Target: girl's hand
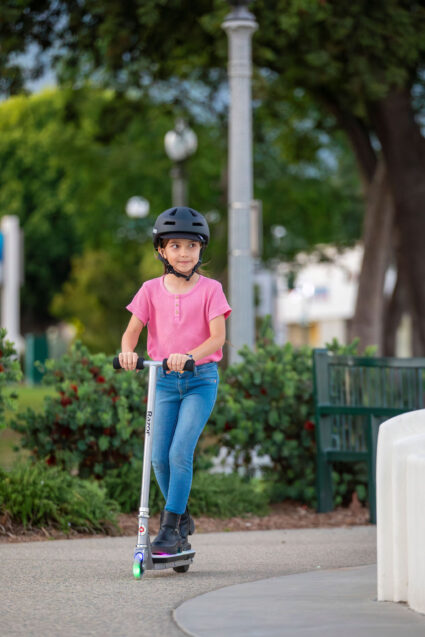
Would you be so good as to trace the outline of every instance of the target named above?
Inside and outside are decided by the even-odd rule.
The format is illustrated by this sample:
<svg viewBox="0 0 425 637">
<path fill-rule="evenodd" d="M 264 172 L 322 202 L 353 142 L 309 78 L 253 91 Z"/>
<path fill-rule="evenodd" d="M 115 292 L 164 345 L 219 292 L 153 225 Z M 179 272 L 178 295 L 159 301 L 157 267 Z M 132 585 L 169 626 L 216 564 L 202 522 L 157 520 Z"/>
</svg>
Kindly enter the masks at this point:
<svg viewBox="0 0 425 637">
<path fill-rule="evenodd" d="M 183 368 L 186 362 L 190 357 L 185 354 L 175 353 L 170 354 L 167 360 L 167 363 L 170 371 L 181 372 L 183 371 Z"/>
<path fill-rule="evenodd" d="M 138 358 L 138 354 L 134 352 L 121 352 L 118 356 L 121 367 L 126 370 L 129 371 L 136 369 L 137 362 Z"/>
</svg>

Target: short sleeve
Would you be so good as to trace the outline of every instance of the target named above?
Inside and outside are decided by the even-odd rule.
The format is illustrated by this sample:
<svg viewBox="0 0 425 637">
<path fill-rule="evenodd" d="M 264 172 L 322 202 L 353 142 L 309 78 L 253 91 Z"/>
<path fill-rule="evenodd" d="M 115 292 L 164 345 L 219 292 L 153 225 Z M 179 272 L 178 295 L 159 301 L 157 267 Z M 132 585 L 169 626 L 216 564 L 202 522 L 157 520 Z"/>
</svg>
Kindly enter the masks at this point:
<svg viewBox="0 0 425 637">
<path fill-rule="evenodd" d="M 219 282 L 215 282 L 217 283 L 212 290 L 209 298 L 208 305 L 208 322 L 219 316 L 224 315 L 226 320 L 232 311 L 228 303 L 225 295 L 223 291 L 222 286 Z"/>
<path fill-rule="evenodd" d="M 145 285 L 143 285 L 136 294 L 130 303 L 126 308 L 128 310 L 138 318 L 144 325 L 148 324 L 150 315 L 149 306 L 150 306 L 148 296 Z"/>
</svg>

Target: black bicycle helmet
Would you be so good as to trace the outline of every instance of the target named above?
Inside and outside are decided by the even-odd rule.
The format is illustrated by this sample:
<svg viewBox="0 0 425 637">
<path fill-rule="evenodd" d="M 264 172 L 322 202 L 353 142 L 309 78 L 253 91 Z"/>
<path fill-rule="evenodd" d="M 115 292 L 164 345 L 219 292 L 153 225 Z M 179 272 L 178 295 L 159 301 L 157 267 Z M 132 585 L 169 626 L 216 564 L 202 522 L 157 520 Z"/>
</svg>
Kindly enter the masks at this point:
<svg viewBox="0 0 425 637">
<path fill-rule="evenodd" d="M 202 262 L 202 254 L 209 241 L 210 235 L 208 224 L 204 216 L 192 208 L 183 207 L 174 207 L 167 210 L 160 214 L 156 220 L 152 233 L 154 246 L 157 251 L 160 246 L 161 239 L 181 238 L 192 239 L 201 242 L 201 248 L 198 262 L 193 269 L 190 275 L 185 275 L 174 270 L 170 263 L 159 253 L 158 258 L 165 264 L 166 272 L 189 280 L 200 266 Z"/>
<path fill-rule="evenodd" d="M 204 216 L 192 208 L 186 207 L 174 207 L 165 211 L 158 216 L 153 229 L 153 241 L 155 249 L 158 249 L 161 239 L 176 238 L 191 238 L 201 242 L 204 248 L 209 243 L 210 234 L 208 224 Z"/>
</svg>

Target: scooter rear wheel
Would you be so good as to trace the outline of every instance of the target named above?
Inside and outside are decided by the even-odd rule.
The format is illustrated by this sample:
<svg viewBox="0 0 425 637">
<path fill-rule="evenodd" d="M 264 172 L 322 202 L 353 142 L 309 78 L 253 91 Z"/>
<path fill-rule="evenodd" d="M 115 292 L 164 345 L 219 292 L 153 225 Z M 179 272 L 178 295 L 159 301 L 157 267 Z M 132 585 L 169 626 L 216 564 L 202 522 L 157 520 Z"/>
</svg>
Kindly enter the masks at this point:
<svg viewBox="0 0 425 637">
<path fill-rule="evenodd" d="M 186 573 L 189 569 L 189 565 L 187 564 L 188 565 L 177 566 L 179 567 L 174 567 L 173 570 L 178 573 Z"/>
</svg>

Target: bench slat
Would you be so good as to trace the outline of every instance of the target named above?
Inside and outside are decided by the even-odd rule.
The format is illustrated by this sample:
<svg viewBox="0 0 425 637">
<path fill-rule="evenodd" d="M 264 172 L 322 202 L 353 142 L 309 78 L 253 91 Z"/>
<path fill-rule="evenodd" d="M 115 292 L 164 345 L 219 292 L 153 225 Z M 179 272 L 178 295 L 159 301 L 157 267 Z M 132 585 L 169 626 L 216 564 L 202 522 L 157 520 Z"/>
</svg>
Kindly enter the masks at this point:
<svg viewBox="0 0 425 637">
<path fill-rule="evenodd" d="M 371 521 L 375 522 L 375 475 L 377 436 L 380 424 L 391 417 L 425 407 L 425 358 L 374 358 L 350 356 L 335 356 L 325 349 L 315 349 L 313 353 L 313 371 L 317 453 L 317 485 L 318 511 L 332 510 L 332 461 L 366 461 L 368 466 L 369 498 Z"/>
</svg>

